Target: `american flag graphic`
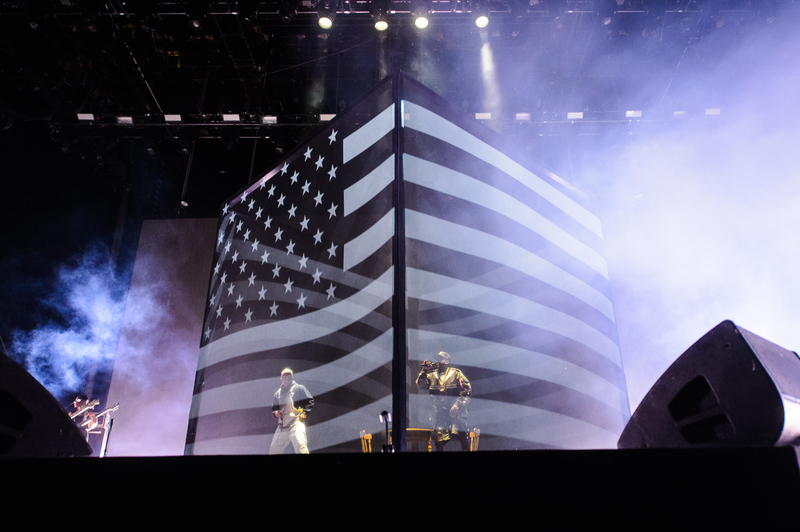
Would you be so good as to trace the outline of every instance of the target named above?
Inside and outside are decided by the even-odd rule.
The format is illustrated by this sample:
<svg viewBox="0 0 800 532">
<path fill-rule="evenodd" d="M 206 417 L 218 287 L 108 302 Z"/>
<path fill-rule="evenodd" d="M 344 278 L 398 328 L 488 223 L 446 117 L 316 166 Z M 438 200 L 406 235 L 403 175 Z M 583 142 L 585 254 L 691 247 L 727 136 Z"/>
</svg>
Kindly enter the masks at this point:
<svg viewBox="0 0 800 532">
<path fill-rule="evenodd" d="M 359 431 L 377 424 L 377 414 L 391 407 L 392 318 L 391 303 L 393 292 L 392 239 L 394 232 L 392 193 L 395 155 L 393 149 L 394 113 L 390 83 L 384 83 L 356 108 L 337 119 L 280 164 L 222 206 L 186 445 L 186 454 L 255 454 L 267 452 L 275 426 L 270 406 L 283 367 L 292 367 L 296 381 L 309 388 L 317 403 L 307 422 L 311 452 L 359 449 Z"/>
<path fill-rule="evenodd" d="M 401 73 L 388 79 L 256 182 L 222 205 L 187 439 L 186 454 L 256 454 L 267 452 L 276 425 L 269 411 L 281 368 L 288 366 L 315 397 L 315 407 L 307 423 L 311 452 L 360 451 L 359 432 L 380 432 L 376 414 L 392 408 L 393 356 L 406 364 L 408 427 L 427 427 L 428 397 L 413 385 L 421 361 L 444 349 L 473 384 L 468 423 L 481 431 L 480 449 L 614 447 L 629 415 L 599 221 L 575 200 L 566 183 L 542 169 L 528 170 L 504 153 L 497 135 L 464 116 L 420 84 Z M 395 308 L 406 320 L 392 321 L 396 271 L 405 278 L 405 304 Z M 405 235 L 405 256 L 395 254 L 394 236 Z M 396 334 L 407 340 L 407 353 L 395 353 Z M 401 209 L 406 222 L 399 232 L 395 226 L 396 209 Z M 406 322 L 405 330 L 393 331 L 393 324 Z M 402 179 L 404 195 L 395 194 Z"/>
<path fill-rule="evenodd" d="M 480 449 L 613 448 L 630 415 L 619 349 L 599 220 L 574 199 L 578 197 L 567 183 L 540 167 L 531 172 L 503 152 L 497 135 L 454 110 L 421 86 L 409 84 L 403 104 L 403 176 L 405 183 L 406 288 L 409 365 L 419 367 L 419 361 L 442 349 L 452 354 L 451 364 L 460 368 L 471 381 L 473 394 L 469 407 L 469 424 L 481 430 Z M 409 408 L 411 426 L 424 424 L 429 412 L 425 395 L 412 393 Z"/>
</svg>

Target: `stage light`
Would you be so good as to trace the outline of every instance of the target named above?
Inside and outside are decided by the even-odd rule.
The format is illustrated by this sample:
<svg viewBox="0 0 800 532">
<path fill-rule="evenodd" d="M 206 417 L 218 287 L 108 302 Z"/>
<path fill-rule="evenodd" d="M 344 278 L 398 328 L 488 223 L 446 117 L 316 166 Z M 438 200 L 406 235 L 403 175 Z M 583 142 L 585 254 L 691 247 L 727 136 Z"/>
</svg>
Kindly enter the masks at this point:
<svg viewBox="0 0 800 532">
<path fill-rule="evenodd" d="M 583 119 L 583 112 L 568 112 L 567 115 L 567 119 L 573 120 L 576 119 Z"/>
<path fill-rule="evenodd" d="M 628 110 L 630 111 L 626 111 L 626 118 L 641 118 L 642 114 L 642 111 L 638 110 Z"/>
<path fill-rule="evenodd" d="M 91 113 L 77 113 L 77 116 L 78 120 L 86 121 L 90 121 L 94 120 L 94 115 Z"/>
<path fill-rule="evenodd" d="M 426 28 L 429 23 L 428 15 L 430 11 L 429 6 L 427 2 L 423 0 L 417 0 L 413 5 L 412 12 L 414 19 L 414 23 L 417 28 L 422 29 Z"/>
<path fill-rule="evenodd" d="M 372 0 L 371 5 L 371 11 L 374 22 L 375 29 L 379 31 L 385 31 L 388 27 L 388 19 L 387 15 L 388 11 L 388 0 Z"/>
<path fill-rule="evenodd" d="M 297 13 L 297 9 L 299 2 L 295 0 L 285 0 L 280 3 L 278 9 L 278 13 L 284 23 L 289 23 Z"/>
<path fill-rule="evenodd" d="M 197 31 L 202 30 L 206 18 L 208 14 L 207 11 L 207 6 L 203 6 L 199 1 L 198 3 L 192 4 L 190 6 L 187 10 L 188 24 L 191 29 Z"/>
<path fill-rule="evenodd" d="M 485 28 L 489 23 L 489 10 L 486 4 L 486 0 L 475 0 L 471 11 L 475 19 L 475 23 L 478 28 Z"/>
<path fill-rule="evenodd" d="M 242 119 L 241 118 L 239 114 L 224 114 L 223 113 L 222 118 L 224 122 L 238 122 Z"/>
<path fill-rule="evenodd" d="M 164 117 L 165 122 L 181 122 L 181 115 L 179 114 L 165 114 Z"/>
<path fill-rule="evenodd" d="M 116 121 L 117 125 L 133 125 L 133 117 L 127 116 L 118 116 L 117 118 L 116 116 Z"/>
<path fill-rule="evenodd" d="M 333 114 L 327 114 L 323 113 L 321 114 L 320 115 L 320 121 L 322 122 L 327 121 L 331 121 L 337 115 Z"/>
<path fill-rule="evenodd" d="M 332 27 L 336 14 L 336 0 L 323 0 L 318 5 L 318 25 L 324 29 L 329 29 Z"/>
<path fill-rule="evenodd" d="M 261 123 L 265 125 L 277 124 L 277 116 L 269 115 L 265 115 L 261 117 Z"/>
</svg>

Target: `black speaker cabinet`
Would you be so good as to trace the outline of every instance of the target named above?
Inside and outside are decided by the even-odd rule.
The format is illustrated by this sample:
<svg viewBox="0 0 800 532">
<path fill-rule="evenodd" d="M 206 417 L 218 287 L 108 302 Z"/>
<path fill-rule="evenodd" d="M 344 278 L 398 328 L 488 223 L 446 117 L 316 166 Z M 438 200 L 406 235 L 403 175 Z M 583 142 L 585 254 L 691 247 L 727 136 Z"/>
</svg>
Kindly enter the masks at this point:
<svg viewBox="0 0 800 532">
<path fill-rule="evenodd" d="M 800 441 L 800 359 L 797 354 L 772 343 L 728 321 L 724 321 L 707 333 L 678 358 L 654 385 L 639 405 L 623 431 L 618 443 L 619 448 L 645 448 L 649 447 L 680 448 L 726 446 L 754 446 L 797 445 Z"/>
<path fill-rule="evenodd" d="M 76 456 L 90 456 L 92 451 L 83 434 L 56 399 L 22 367 L 4 354 L 0 354 L 0 458 L 38 458 Z"/>
</svg>

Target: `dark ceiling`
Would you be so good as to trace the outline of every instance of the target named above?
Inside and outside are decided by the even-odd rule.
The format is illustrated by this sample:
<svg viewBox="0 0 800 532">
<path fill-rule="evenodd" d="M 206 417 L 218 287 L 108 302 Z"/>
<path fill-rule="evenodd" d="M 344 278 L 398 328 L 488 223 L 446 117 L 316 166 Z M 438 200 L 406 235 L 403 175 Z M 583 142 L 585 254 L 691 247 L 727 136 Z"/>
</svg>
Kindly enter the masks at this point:
<svg viewBox="0 0 800 532">
<path fill-rule="evenodd" d="M 389 31 L 375 31 L 368 1 L 339 1 L 334 27 L 325 31 L 317 25 L 318 2 L 224 2 L 57 0 L 46 2 L 3 1 L 0 7 L 0 121 L 7 132 L 25 122 L 38 123 L 61 152 L 79 158 L 96 172 L 130 187 L 132 161 L 147 156 L 157 159 L 146 172 L 154 181 L 145 216 L 215 216 L 220 203 L 273 163 L 316 128 L 322 115 L 339 113 L 388 73 L 401 68 L 468 113 L 492 111 L 491 126 L 529 147 L 541 136 L 561 136 L 569 130 L 597 135 L 629 121 L 625 111 L 642 110 L 641 123 L 672 120 L 675 110 L 702 117 L 706 108 L 725 107 L 724 83 L 708 86 L 708 77 L 736 76 L 736 72 L 718 72 L 719 58 L 749 33 L 768 31 L 779 17 L 797 17 L 795 2 L 738 0 L 488 0 L 491 21 L 487 30 L 476 29 L 471 12 L 479 6 L 461 1 L 432 1 L 429 27 L 421 31 L 412 26 L 410 1 L 390 2 Z M 498 98 L 483 81 L 481 57 L 484 41 L 492 52 Z M 584 112 L 579 124 L 566 120 L 569 112 Z M 238 122 L 224 122 L 222 114 L 239 114 Z M 180 122 L 165 122 L 165 115 L 180 115 Z M 515 119 L 517 112 L 531 115 L 525 123 Z M 130 117 L 130 124 L 117 124 L 120 116 Z M 176 209 L 182 199 L 189 208 Z M 79 121 L 78 113 L 93 117 Z"/>
</svg>

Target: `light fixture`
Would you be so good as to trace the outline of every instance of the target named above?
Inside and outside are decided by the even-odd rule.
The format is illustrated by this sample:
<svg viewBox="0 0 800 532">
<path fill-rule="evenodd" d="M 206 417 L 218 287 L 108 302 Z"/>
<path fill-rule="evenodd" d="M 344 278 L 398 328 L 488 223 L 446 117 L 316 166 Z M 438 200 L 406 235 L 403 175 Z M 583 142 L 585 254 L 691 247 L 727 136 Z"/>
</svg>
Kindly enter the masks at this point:
<svg viewBox="0 0 800 532">
<path fill-rule="evenodd" d="M 414 19 L 414 23 L 417 28 L 422 29 L 426 28 L 428 26 L 429 22 L 428 16 L 430 11 L 428 2 L 425 0 L 416 0 L 413 4 L 412 12 Z"/>
<path fill-rule="evenodd" d="M 200 2 L 190 4 L 187 10 L 188 24 L 191 30 L 198 31 L 203 29 L 204 22 L 208 14 L 207 11 L 207 6 L 203 6 Z"/>
<path fill-rule="evenodd" d="M 224 122 L 238 122 L 242 119 L 241 118 L 239 114 L 224 114 L 223 113 L 222 118 Z"/>
<path fill-rule="evenodd" d="M 297 13 L 297 9 L 299 2 L 295 0 L 284 0 L 280 2 L 278 9 L 278 13 L 281 18 L 282 22 L 289 23 Z"/>
<path fill-rule="evenodd" d="M 165 114 L 164 117 L 165 122 L 181 122 L 181 115 L 179 114 Z"/>
<path fill-rule="evenodd" d="M 80 120 L 89 121 L 94 120 L 94 115 L 91 113 L 77 113 L 77 117 L 79 121 Z"/>
<path fill-rule="evenodd" d="M 334 20 L 337 12 L 336 0 L 323 0 L 318 3 L 317 9 L 318 15 L 318 25 L 324 29 L 330 29 L 333 25 Z"/>
<path fill-rule="evenodd" d="M 374 27 L 379 31 L 385 31 L 388 27 L 388 21 L 386 20 L 386 16 L 382 13 L 378 13 L 375 17 L 375 22 Z"/>
<path fill-rule="evenodd" d="M 485 0 L 476 0 L 472 9 L 472 13 L 475 18 L 475 23 L 478 28 L 485 28 L 489 23 L 489 10 L 486 6 Z"/>
<path fill-rule="evenodd" d="M 372 0 L 371 5 L 371 11 L 374 22 L 375 29 L 379 31 L 385 31 L 388 27 L 388 0 Z"/>
<path fill-rule="evenodd" d="M 117 125 L 133 125 L 133 117 L 129 116 L 118 116 L 117 115 L 116 120 Z"/>
</svg>

